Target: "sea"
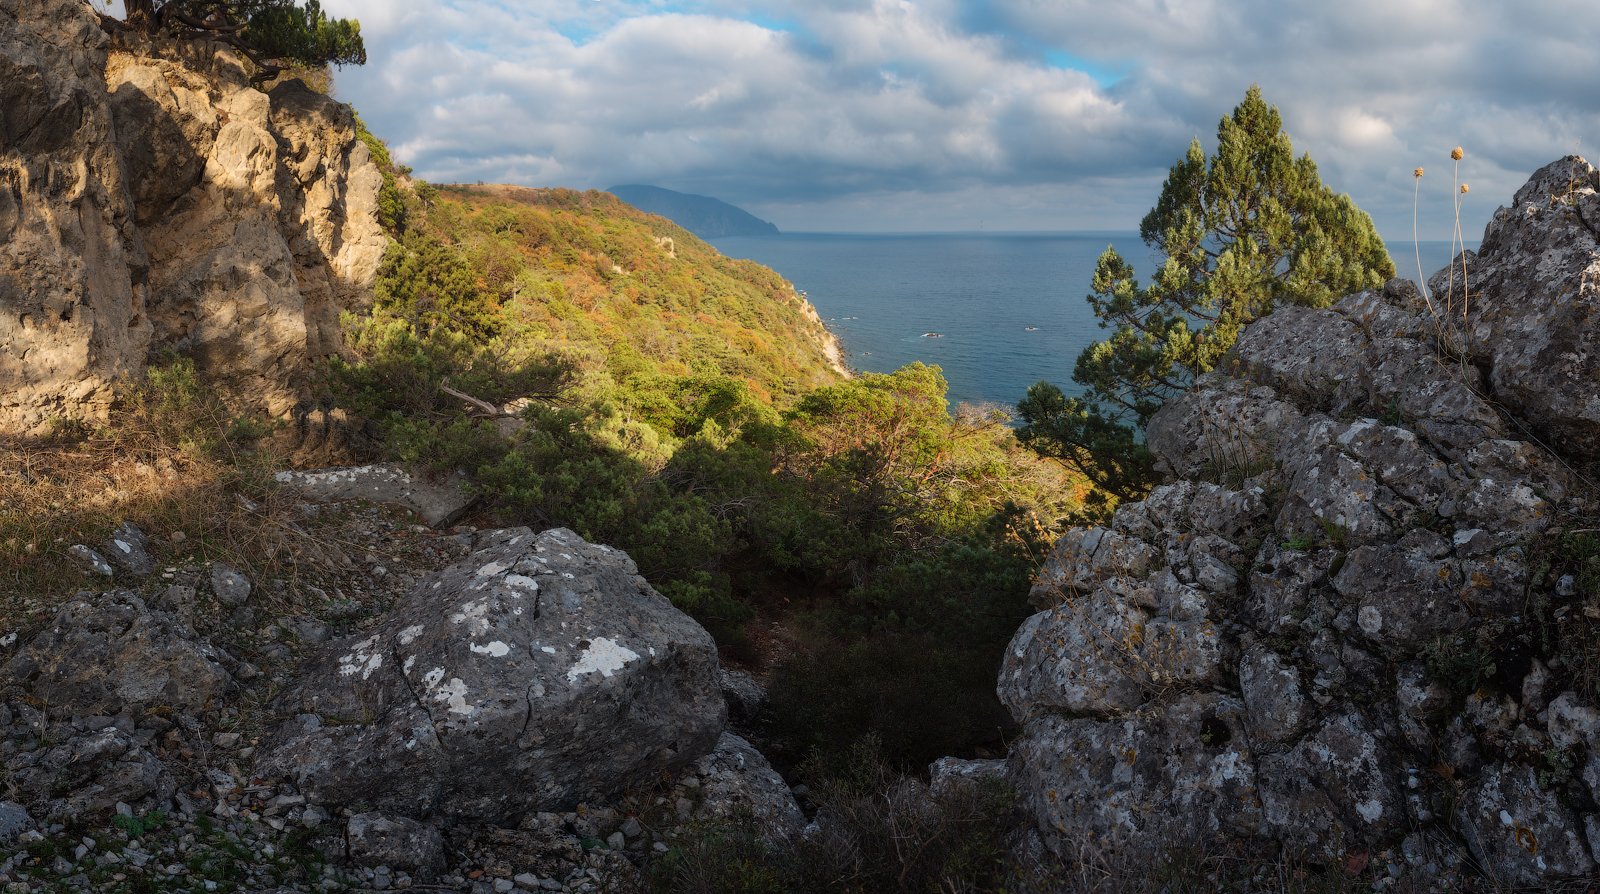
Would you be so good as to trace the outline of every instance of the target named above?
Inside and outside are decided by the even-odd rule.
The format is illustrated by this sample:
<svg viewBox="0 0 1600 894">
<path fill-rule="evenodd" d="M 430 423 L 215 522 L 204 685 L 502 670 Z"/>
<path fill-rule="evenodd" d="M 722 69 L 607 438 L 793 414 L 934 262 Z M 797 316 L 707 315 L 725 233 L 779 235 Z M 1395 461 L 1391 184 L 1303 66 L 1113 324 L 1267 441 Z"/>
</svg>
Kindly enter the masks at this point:
<svg viewBox="0 0 1600 894">
<path fill-rule="evenodd" d="M 1108 246 L 1115 247 L 1147 279 L 1159 260 L 1134 232 L 1068 233 L 864 234 L 808 233 L 718 238 L 710 242 L 726 256 L 751 259 L 774 269 L 803 291 L 845 347 L 851 367 L 862 372 L 888 372 L 916 360 L 940 366 L 949 382 L 949 402 L 1015 404 L 1032 384 L 1045 379 L 1074 394 L 1071 376 L 1076 358 L 1088 344 L 1105 337 L 1086 300 L 1097 259 Z M 1449 241 L 1419 243 L 1423 269 L 1429 277 L 1452 258 Z M 1417 265 L 1410 241 L 1392 248 L 1400 275 L 1414 278 Z"/>
</svg>

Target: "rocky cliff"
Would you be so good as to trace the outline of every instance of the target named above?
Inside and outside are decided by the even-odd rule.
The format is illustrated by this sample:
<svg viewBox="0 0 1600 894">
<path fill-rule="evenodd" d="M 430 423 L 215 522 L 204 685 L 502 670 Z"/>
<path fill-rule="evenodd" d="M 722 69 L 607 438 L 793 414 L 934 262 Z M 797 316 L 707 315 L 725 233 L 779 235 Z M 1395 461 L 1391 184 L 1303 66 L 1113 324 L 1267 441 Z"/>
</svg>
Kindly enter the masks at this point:
<svg viewBox="0 0 1600 894">
<path fill-rule="evenodd" d="M 56 417 L 100 417 L 114 398 L 113 383 L 141 371 L 148 357 L 170 348 L 192 356 L 209 381 L 237 400 L 282 415 L 303 397 L 309 361 L 338 348 L 338 311 L 362 300 L 387 244 L 375 214 L 381 176 L 357 135 L 350 109 L 291 80 L 264 93 L 251 86 L 238 56 L 213 46 L 153 42 L 108 28 L 85 0 L 0 1 L 0 434 L 36 431 Z"/>
<path fill-rule="evenodd" d="M 1482 879 L 1533 887 L 1595 874 L 1600 848 L 1600 556 L 1594 500 L 1600 428 L 1600 174 L 1572 156 L 1541 169 L 1491 221 L 1479 253 L 1434 278 L 1426 297 L 1407 281 L 1347 297 L 1329 309 L 1284 308 L 1247 329 L 1226 365 L 1152 419 L 1148 442 L 1172 480 L 1101 527 L 1073 530 L 1058 543 L 1032 595 L 1042 610 L 1019 630 L 1006 655 L 998 691 L 1023 728 L 1007 766 L 1043 848 L 1066 860 L 1099 853 L 1151 859 L 1177 848 L 1318 861 L 1431 890 Z"/>
</svg>

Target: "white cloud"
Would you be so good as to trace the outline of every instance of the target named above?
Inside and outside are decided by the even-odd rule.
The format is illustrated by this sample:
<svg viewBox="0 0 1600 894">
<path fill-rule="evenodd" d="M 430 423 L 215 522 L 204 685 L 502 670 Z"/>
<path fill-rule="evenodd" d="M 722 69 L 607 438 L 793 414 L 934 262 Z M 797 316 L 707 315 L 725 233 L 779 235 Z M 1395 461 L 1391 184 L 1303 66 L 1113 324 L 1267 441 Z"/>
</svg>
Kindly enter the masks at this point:
<svg viewBox="0 0 1600 894">
<path fill-rule="evenodd" d="M 1339 4 L 1272 0 L 1005 0 L 980 5 L 946 0 L 637 0 L 326 0 L 332 13 L 361 17 L 372 64 L 340 73 L 339 90 L 424 178 L 590 187 L 640 181 L 711 194 L 764 211 L 785 228 L 895 229 L 974 227 L 979 216 L 991 227 L 1130 226 L 1150 206 L 1165 169 L 1195 135 L 1205 140 L 1253 82 L 1281 109 L 1297 148 L 1316 157 L 1326 180 L 1355 197 L 1391 236 L 1410 235 L 1411 168 L 1422 163 L 1437 193 L 1423 213 L 1427 233 L 1448 232 L 1447 151 L 1459 142 L 1470 151 L 1462 172 L 1474 185 L 1466 215 L 1473 233 L 1534 167 L 1575 148 L 1599 145 L 1600 21 L 1584 2 L 1555 0 L 1510 4 L 1481 0 L 1348 0 Z M 1050 64 L 1051 51 L 1085 61 L 1085 72 Z M 1053 216 L 1041 196 L 1072 204 Z M 1117 83 L 1102 83 L 1101 68 L 1125 73 Z"/>
</svg>

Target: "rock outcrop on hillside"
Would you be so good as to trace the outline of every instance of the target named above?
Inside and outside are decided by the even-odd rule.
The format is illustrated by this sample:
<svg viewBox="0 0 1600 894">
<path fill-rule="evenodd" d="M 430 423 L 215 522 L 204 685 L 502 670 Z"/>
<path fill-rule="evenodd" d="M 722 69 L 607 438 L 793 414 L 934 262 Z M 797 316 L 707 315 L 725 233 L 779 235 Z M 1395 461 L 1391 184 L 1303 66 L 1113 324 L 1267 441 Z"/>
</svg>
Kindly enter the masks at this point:
<svg viewBox="0 0 1600 894">
<path fill-rule="evenodd" d="M 1595 874 L 1600 848 L 1600 538 L 1594 537 L 1594 470 L 1600 451 L 1600 175 L 1582 159 L 1566 158 L 1544 168 L 1492 219 L 1478 255 L 1468 257 L 1465 302 L 1460 269 L 1435 277 L 1428 298 L 1407 281 L 1347 297 L 1329 309 L 1284 308 L 1248 328 L 1227 366 L 1163 408 L 1148 427 L 1149 445 L 1173 480 L 1140 502 L 1121 506 L 1107 527 L 1073 530 L 1058 543 L 1033 593 L 1042 610 L 1020 629 L 1007 652 L 998 691 L 1023 728 L 1007 768 L 1043 843 L 1065 860 L 1100 851 L 1153 859 L 1180 847 L 1381 867 L 1429 888 L 1480 873 L 1505 884 L 1533 886 Z"/>
<path fill-rule="evenodd" d="M 207 381 L 249 406 L 282 415 L 302 398 L 310 360 L 337 349 L 339 311 L 361 300 L 387 245 L 375 213 L 382 177 L 357 136 L 350 109 L 291 80 L 264 93 L 251 86 L 239 57 L 213 45 L 152 42 L 131 34 L 108 35 L 92 6 L 83 0 L 0 1 L 0 290 L 0 434 L 34 432 L 54 418 L 98 416 L 107 408 L 116 380 L 140 373 L 149 357 L 171 348 L 193 356 Z"/>
</svg>

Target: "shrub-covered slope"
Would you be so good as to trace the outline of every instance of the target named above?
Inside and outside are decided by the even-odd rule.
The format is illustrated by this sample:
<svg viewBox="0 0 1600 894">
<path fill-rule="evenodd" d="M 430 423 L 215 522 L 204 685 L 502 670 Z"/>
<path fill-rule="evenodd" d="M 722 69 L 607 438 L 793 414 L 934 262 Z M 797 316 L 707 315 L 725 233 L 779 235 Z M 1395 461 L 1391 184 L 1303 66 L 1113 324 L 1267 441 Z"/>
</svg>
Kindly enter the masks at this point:
<svg viewBox="0 0 1600 894">
<path fill-rule="evenodd" d="M 399 299 L 405 271 L 426 260 L 418 246 L 435 239 L 455 246 L 475 275 L 467 295 L 453 296 L 459 307 L 472 300 L 478 307 L 459 311 L 469 317 L 503 306 L 518 338 L 542 340 L 554 348 L 575 350 L 624 390 L 641 391 L 663 377 L 708 374 L 738 378 L 761 396 L 782 403 L 811 388 L 838 380 L 845 372 L 837 343 L 805 300 L 775 272 L 751 261 L 730 259 L 669 220 L 642 212 L 605 193 L 503 186 L 440 188 L 415 226 L 425 235 L 404 240 L 388 271 L 380 301 Z"/>
</svg>

